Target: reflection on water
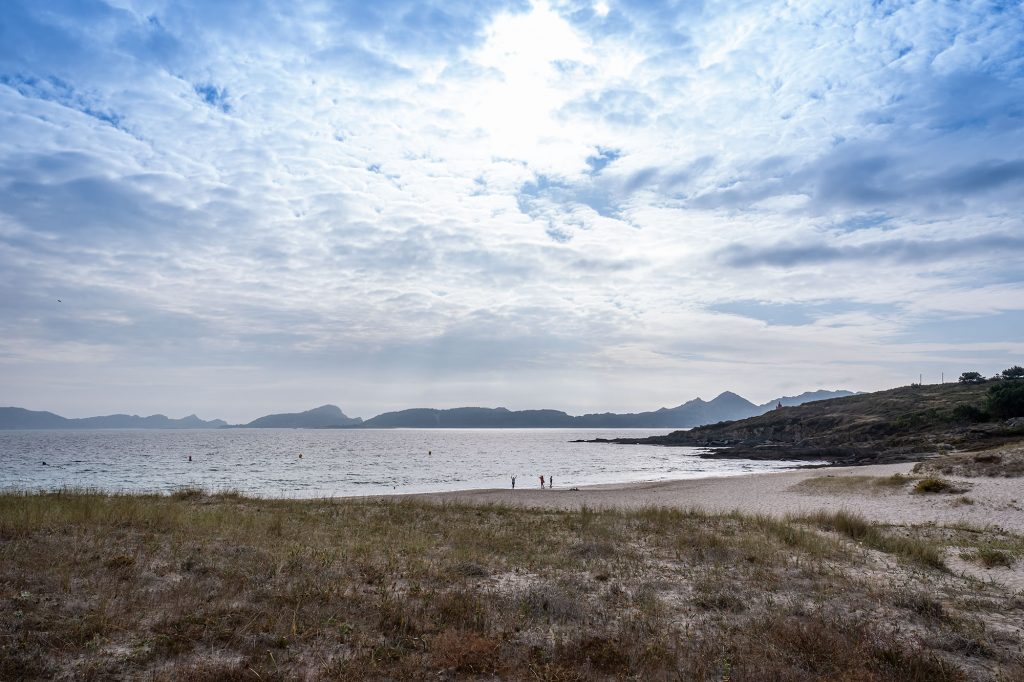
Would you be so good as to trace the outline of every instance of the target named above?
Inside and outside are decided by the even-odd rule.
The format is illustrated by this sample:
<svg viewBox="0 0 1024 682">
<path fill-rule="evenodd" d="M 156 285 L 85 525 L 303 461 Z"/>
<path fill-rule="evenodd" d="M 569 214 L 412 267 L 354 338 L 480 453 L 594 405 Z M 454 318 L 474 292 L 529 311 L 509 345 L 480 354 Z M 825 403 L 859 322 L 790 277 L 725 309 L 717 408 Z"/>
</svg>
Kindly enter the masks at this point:
<svg viewBox="0 0 1024 682">
<path fill-rule="evenodd" d="M 479 488 L 510 487 L 510 475 L 517 475 L 517 487 L 539 487 L 539 476 L 554 477 L 555 488 L 606 483 L 664 480 L 729 475 L 789 468 L 800 463 L 704 460 L 696 456 L 698 449 L 570 443 L 572 439 L 663 434 L 666 430 L 489 429 L 318 430 L 285 429 L 206 430 L 0 431 L 0 488 L 51 489 L 66 486 L 96 488 L 108 491 L 167 491 L 190 485 L 216 490 L 233 489 L 249 494 L 278 497 L 309 497 L 424 492 Z"/>
</svg>

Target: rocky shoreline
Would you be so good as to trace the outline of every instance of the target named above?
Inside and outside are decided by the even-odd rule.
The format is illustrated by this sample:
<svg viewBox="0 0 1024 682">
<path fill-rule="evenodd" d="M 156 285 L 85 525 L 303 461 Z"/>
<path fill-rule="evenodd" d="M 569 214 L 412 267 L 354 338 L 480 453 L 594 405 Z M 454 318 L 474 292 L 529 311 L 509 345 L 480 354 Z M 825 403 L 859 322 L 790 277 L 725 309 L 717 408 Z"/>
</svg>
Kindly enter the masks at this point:
<svg viewBox="0 0 1024 682">
<path fill-rule="evenodd" d="M 829 465 L 852 466 L 914 462 L 945 452 L 982 450 L 1024 441 L 1024 419 L 970 423 L 957 418 L 957 407 L 978 404 L 982 392 L 978 387 L 948 384 L 935 386 L 913 386 L 783 408 L 752 418 L 702 426 L 661 436 L 634 438 L 596 439 L 580 442 L 634 444 L 705 448 L 700 457 L 710 459 L 791 460 L 814 462 L 828 461 Z"/>
</svg>

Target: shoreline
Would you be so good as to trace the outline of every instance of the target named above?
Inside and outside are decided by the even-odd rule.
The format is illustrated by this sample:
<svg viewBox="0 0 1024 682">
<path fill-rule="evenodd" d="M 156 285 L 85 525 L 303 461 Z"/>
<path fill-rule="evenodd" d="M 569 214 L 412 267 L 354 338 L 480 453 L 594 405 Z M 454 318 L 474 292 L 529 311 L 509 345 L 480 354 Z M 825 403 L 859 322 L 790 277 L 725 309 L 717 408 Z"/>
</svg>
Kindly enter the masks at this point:
<svg viewBox="0 0 1024 682">
<path fill-rule="evenodd" d="M 475 488 L 427 492 L 383 492 L 354 495 L 323 494 L 310 496 L 265 495 L 231 489 L 205 490 L 200 486 L 183 485 L 180 490 L 193 489 L 213 494 L 238 492 L 253 499 L 301 501 L 329 500 L 352 501 L 418 500 L 442 504 L 494 505 L 557 510 L 625 510 L 660 507 L 720 513 L 737 512 L 781 518 L 820 512 L 848 511 L 882 524 L 969 524 L 973 526 L 994 526 L 1024 534 L 1024 493 L 1017 478 L 942 476 L 953 483 L 958 493 L 915 494 L 909 479 L 900 486 L 878 485 L 882 478 L 910 474 L 916 463 L 912 462 L 852 466 L 804 465 L 788 469 L 667 480 L 618 482 L 583 485 L 573 488 Z M 180 491 L 111 491 L 84 488 L 87 492 L 113 495 L 170 495 Z M 0 486 L 2 492 L 53 492 L 45 490 Z"/>
<path fill-rule="evenodd" d="M 944 476 L 962 490 L 961 494 L 919 494 L 912 492 L 909 482 L 899 486 L 874 486 L 870 480 L 909 474 L 915 463 L 899 463 L 859 466 L 820 467 L 692 479 L 602 484 L 571 489 L 476 489 L 460 491 L 369 496 L 362 499 L 414 499 L 440 503 L 493 504 L 532 508 L 574 510 L 584 507 L 595 510 L 664 507 L 726 513 L 734 511 L 780 517 L 826 511 L 851 511 L 873 521 L 889 524 L 970 524 L 976 526 L 997 526 L 1020 533 L 1024 532 L 1024 499 L 1018 478 L 968 478 Z"/>
</svg>

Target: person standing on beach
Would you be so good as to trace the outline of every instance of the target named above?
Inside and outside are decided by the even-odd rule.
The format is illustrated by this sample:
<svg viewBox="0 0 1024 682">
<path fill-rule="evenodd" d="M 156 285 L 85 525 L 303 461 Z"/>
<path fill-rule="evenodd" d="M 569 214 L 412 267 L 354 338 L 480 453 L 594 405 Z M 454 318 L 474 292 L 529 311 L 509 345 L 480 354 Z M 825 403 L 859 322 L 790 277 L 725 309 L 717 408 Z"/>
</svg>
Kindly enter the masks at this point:
<svg viewBox="0 0 1024 682">
<path fill-rule="evenodd" d="M 552 489 L 553 487 L 553 476 L 549 476 L 549 480 L 548 478 L 549 484 L 549 489 Z"/>
<path fill-rule="evenodd" d="M 511 485 L 512 489 L 515 489 L 516 480 L 516 476 L 512 474 L 511 479 Z"/>
<path fill-rule="evenodd" d="M 540 475 L 540 483 L 542 490 L 545 486 L 545 479 L 543 475 Z"/>
</svg>

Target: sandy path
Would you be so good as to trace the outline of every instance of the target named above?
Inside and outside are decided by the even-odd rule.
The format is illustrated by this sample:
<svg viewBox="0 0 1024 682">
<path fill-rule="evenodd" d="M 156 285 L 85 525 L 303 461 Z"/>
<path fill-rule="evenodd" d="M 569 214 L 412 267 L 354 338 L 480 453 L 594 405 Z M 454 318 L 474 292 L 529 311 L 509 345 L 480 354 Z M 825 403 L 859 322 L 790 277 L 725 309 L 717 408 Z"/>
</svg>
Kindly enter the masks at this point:
<svg viewBox="0 0 1024 682">
<path fill-rule="evenodd" d="M 575 509 L 585 505 L 594 509 L 652 506 L 699 508 L 709 511 L 738 511 L 776 515 L 797 514 L 819 510 L 849 510 L 877 522 L 909 524 L 932 523 L 946 525 L 964 522 L 980 526 L 993 525 L 1024 534 L 1024 478 L 947 478 L 968 488 L 967 496 L 975 502 L 970 505 L 956 504 L 959 494 L 911 494 L 909 485 L 899 489 L 864 486 L 848 490 L 810 490 L 797 486 L 803 480 L 828 476 L 887 476 L 911 471 L 912 463 L 854 467 L 840 467 L 663 482 L 621 484 L 585 487 L 578 490 L 491 489 L 415 495 L 427 500 L 511 504 L 531 507 Z"/>
</svg>

